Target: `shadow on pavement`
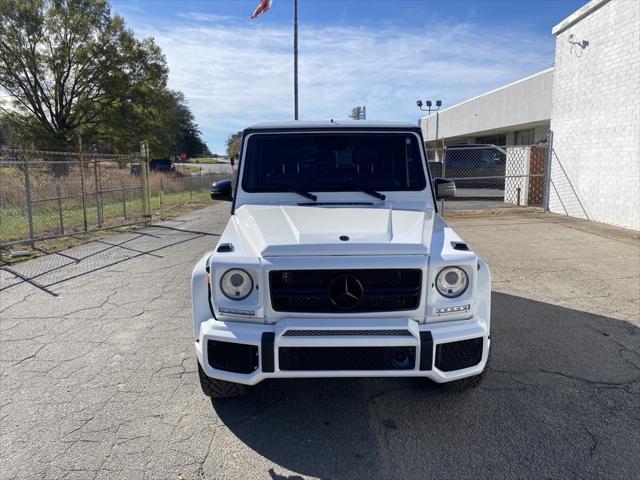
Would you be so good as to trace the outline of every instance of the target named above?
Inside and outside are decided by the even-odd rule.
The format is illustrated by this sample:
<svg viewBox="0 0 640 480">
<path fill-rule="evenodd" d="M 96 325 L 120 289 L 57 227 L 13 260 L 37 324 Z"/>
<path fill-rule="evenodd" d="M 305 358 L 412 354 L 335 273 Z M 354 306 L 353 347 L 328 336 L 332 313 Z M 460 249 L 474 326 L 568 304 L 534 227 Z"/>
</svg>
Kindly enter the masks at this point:
<svg viewBox="0 0 640 480">
<path fill-rule="evenodd" d="M 421 379 L 332 379 L 276 380 L 261 383 L 248 397 L 212 402 L 215 411 L 231 431 L 253 450 L 280 466 L 301 475 L 325 478 L 583 478 L 591 477 L 634 478 L 640 470 L 640 329 L 626 322 L 500 293 L 493 293 L 492 362 L 481 386 L 460 394 Z M 271 469 L 270 477 L 296 479 L 301 477 L 282 475 Z"/>
<path fill-rule="evenodd" d="M 219 237 L 219 234 L 195 230 L 184 229 L 163 225 L 153 225 L 144 229 L 120 234 L 87 242 L 60 252 L 50 253 L 19 264 L 8 266 L 0 262 L 0 275 L 3 275 L 3 271 L 9 274 L 8 278 L 0 277 L 0 293 L 23 283 L 27 283 L 53 296 L 58 296 L 51 288 L 67 281 L 77 278 L 145 256 L 162 259 L 164 250 L 207 236 Z M 173 220 L 174 224 L 180 220 Z"/>
</svg>

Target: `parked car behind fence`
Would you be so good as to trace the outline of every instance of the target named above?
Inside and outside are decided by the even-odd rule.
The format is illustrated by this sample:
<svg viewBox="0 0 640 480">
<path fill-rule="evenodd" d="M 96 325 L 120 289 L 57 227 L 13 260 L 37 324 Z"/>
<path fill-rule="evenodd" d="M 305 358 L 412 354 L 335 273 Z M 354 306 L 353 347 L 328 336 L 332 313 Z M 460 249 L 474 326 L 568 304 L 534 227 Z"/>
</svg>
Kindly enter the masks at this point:
<svg viewBox="0 0 640 480">
<path fill-rule="evenodd" d="M 504 190 L 505 185 L 506 155 L 505 151 L 499 147 L 493 145 L 473 144 L 450 145 L 445 148 L 441 175 L 454 180 L 458 188 L 487 188 Z"/>
</svg>

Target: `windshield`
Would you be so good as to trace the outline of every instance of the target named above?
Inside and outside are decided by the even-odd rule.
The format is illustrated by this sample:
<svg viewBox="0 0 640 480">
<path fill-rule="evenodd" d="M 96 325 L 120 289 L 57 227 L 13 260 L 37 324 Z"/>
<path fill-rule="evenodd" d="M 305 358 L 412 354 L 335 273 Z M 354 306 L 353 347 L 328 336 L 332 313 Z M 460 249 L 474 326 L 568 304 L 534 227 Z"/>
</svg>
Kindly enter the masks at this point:
<svg viewBox="0 0 640 480">
<path fill-rule="evenodd" d="M 421 191 L 427 186 L 420 153 L 418 136 L 410 133 L 332 133 L 293 133 L 253 134 L 248 141 L 242 184 L 243 190 L 250 192 L 272 192 L 287 191 L 286 187 L 299 189 L 303 191 L 345 191 L 365 188 L 376 191 Z"/>
</svg>

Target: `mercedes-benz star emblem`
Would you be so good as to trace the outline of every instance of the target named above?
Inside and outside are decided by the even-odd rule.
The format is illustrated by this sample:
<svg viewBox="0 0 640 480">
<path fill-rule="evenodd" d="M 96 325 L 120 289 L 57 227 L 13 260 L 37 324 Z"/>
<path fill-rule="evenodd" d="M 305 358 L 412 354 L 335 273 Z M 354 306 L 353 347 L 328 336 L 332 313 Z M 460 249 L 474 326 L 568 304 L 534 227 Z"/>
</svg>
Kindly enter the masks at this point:
<svg viewBox="0 0 640 480">
<path fill-rule="evenodd" d="M 356 307 L 361 301 L 363 297 L 364 291 L 363 285 L 357 277 L 353 275 L 339 275 L 332 280 L 329 285 L 329 297 L 331 301 L 337 308 L 346 310 Z"/>
</svg>

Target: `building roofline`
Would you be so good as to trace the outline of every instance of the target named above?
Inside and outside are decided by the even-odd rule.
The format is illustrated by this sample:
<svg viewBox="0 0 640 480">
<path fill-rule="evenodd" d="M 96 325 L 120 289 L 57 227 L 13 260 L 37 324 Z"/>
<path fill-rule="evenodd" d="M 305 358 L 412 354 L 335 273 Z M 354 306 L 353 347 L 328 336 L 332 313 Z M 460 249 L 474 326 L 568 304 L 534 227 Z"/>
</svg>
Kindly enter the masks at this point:
<svg viewBox="0 0 640 480">
<path fill-rule="evenodd" d="M 573 13 L 557 24 L 552 29 L 552 34 L 557 35 L 579 22 L 592 13 L 610 1 L 611 0 L 591 0 Z"/>
<path fill-rule="evenodd" d="M 548 73 L 554 70 L 554 66 L 515 81 L 508 84 L 489 91 L 458 103 L 444 109 L 438 111 L 437 113 L 441 114 L 446 111 L 453 109 L 465 104 L 500 91 L 511 87 L 520 83 L 522 83 L 537 77 Z M 432 114 L 421 117 L 421 121 L 427 119 L 431 117 L 435 117 L 436 113 L 432 113 Z"/>
</svg>

